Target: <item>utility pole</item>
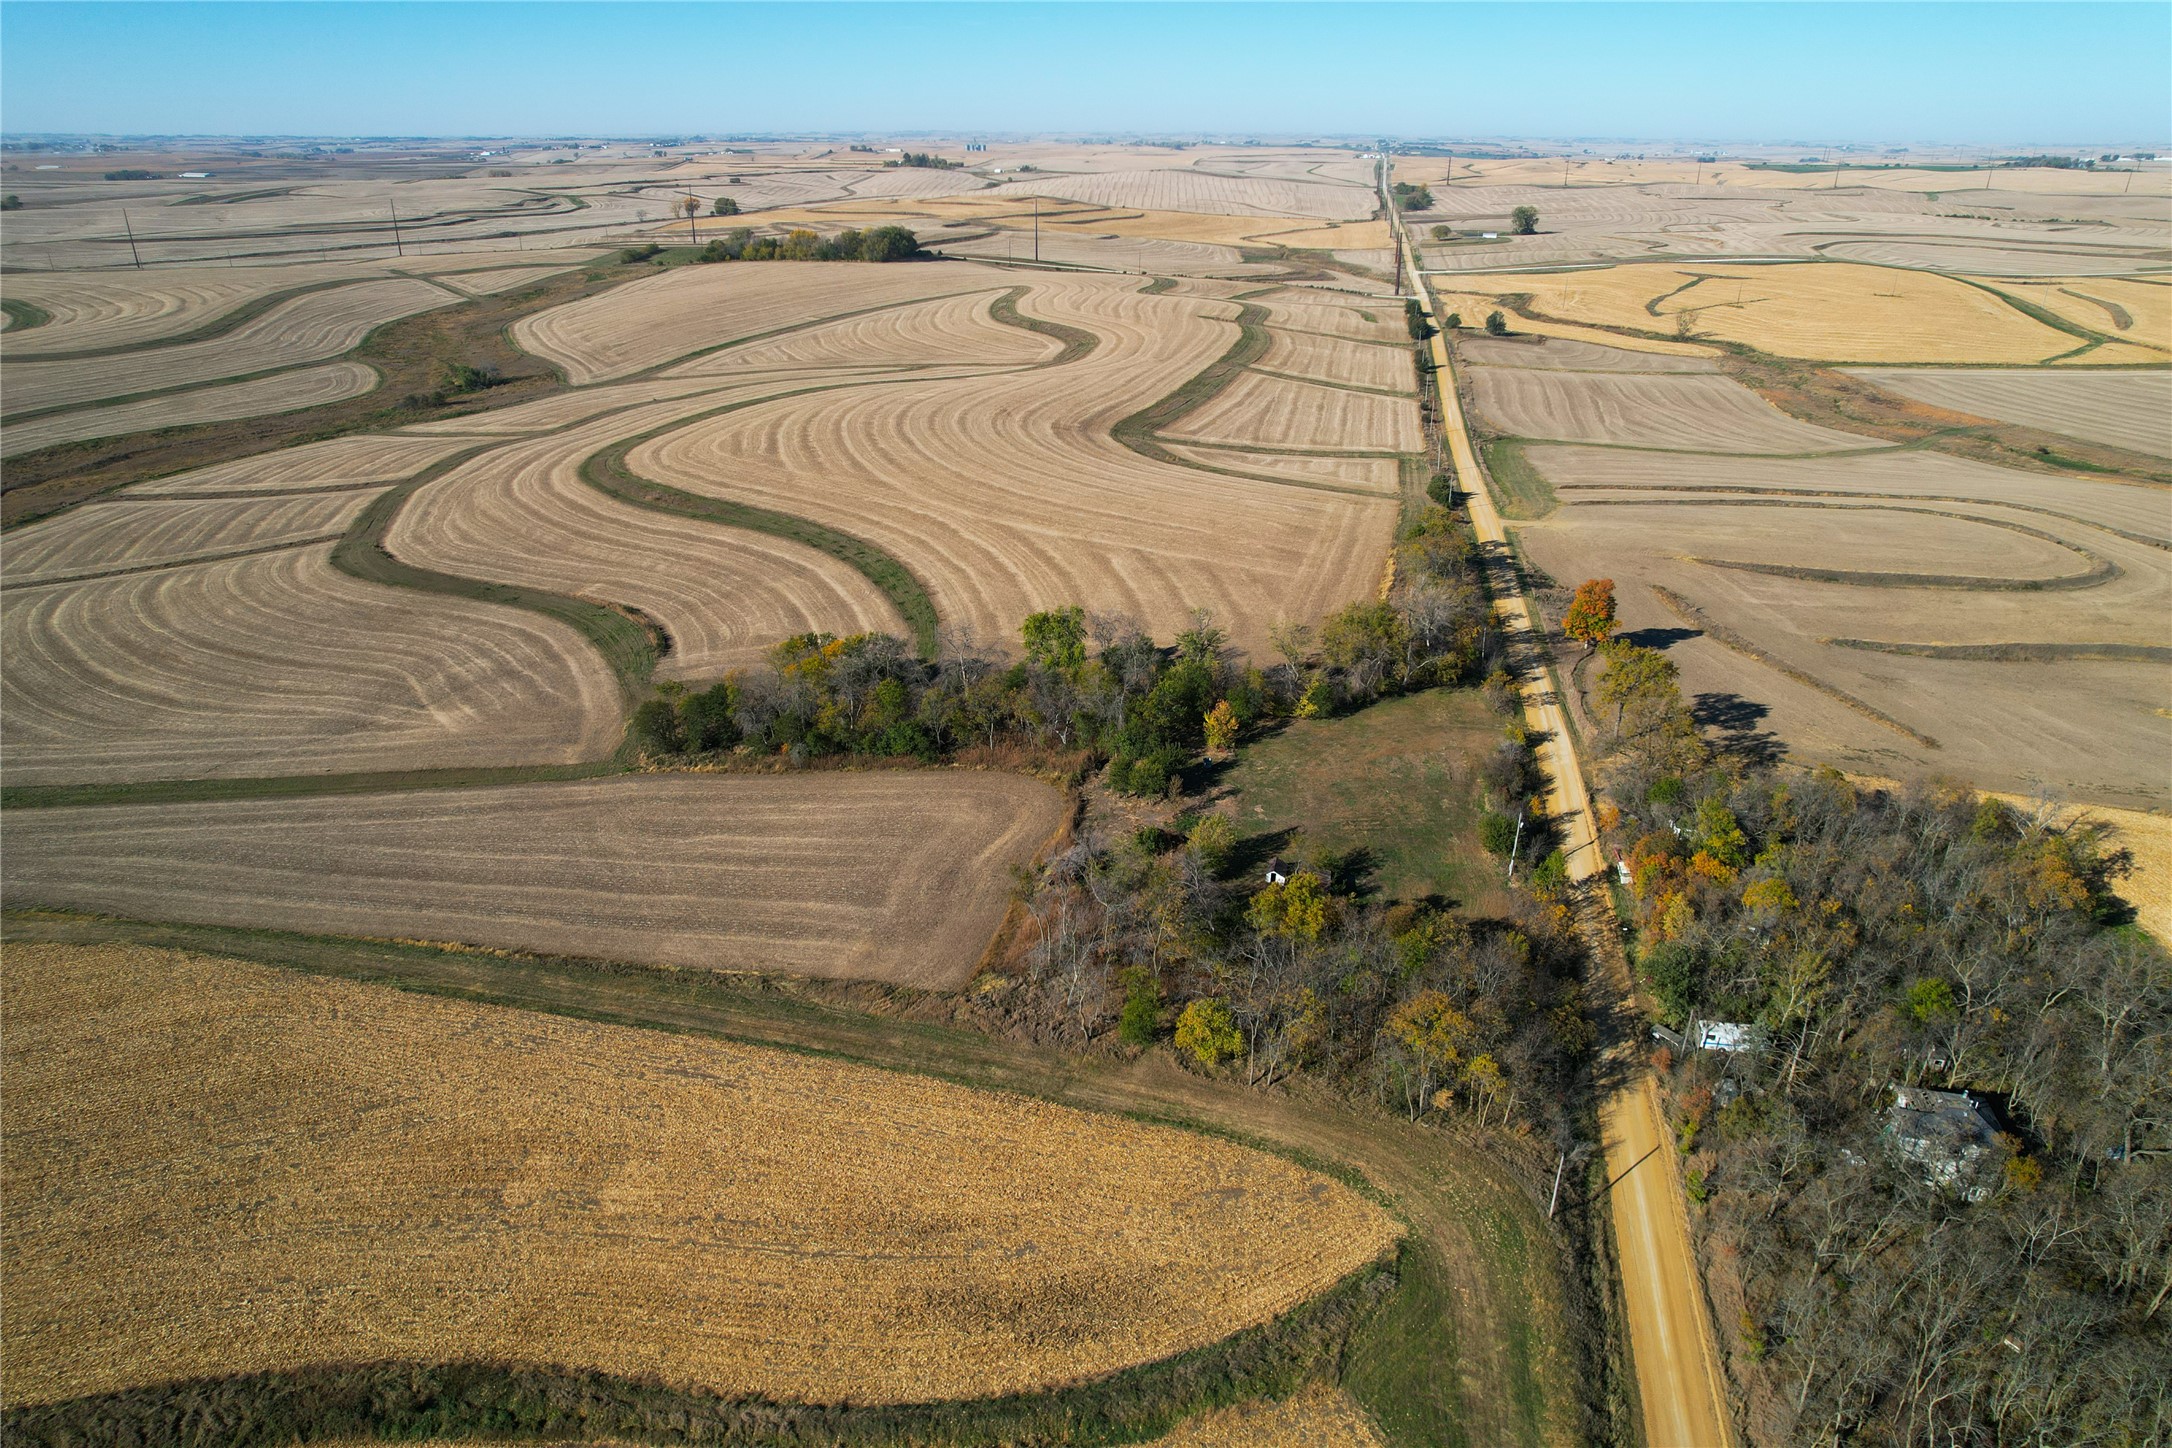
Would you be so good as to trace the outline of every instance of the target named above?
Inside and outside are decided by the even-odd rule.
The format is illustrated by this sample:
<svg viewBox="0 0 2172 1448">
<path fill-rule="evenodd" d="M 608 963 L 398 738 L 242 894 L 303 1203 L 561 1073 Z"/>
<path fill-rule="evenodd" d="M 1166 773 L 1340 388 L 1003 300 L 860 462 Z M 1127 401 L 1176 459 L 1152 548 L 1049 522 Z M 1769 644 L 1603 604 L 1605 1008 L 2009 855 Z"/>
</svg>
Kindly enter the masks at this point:
<svg viewBox="0 0 2172 1448">
<path fill-rule="evenodd" d="M 1548 1220 L 1553 1220 L 1558 1199 L 1560 1185 L 1565 1168 L 1566 1154 L 1565 1149 L 1560 1155 L 1549 1203 Z"/>
<path fill-rule="evenodd" d="M 1562 188 L 1567 190 L 1569 183 L 1569 157 L 1564 155 L 1564 170 Z"/>
<path fill-rule="evenodd" d="M 134 264 L 137 269 L 142 269 L 142 264 L 132 231 L 132 227 L 126 209 L 122 207 L 122 214 Z"/>
<path fill-rule="evenodd" d="M 1512 851 L 1507 878 L 1512 883 L 1514 870 L 1520 850 L 1520 838 L 1523 831 L 1525 820 L 1524 812 L 1520 810 L 1518 816 L 1516 832 L 1512 846 Z"/>
<path fill-rule="evenodd" d="M 1033 254 L 1033 259 L 1036 264 L 1040 262 L 1039 229 L 1039 200 L 1037 196 L 1034 201 Z"/>
<path fill-rule="evenodd" d="M 395 203 L 387 201 L 395 238 L 396 254 L 404 258 L 404 246 L 401 236 Z"/>
<path fill-rule="evenodd" d="M 690 241 L 698 246 L 698 228 L 696 220 L 696 213 L 698 209 L 698 205 L 689 188 L 687 195 L 687 214 L 690 231 Z"/>
</svg>

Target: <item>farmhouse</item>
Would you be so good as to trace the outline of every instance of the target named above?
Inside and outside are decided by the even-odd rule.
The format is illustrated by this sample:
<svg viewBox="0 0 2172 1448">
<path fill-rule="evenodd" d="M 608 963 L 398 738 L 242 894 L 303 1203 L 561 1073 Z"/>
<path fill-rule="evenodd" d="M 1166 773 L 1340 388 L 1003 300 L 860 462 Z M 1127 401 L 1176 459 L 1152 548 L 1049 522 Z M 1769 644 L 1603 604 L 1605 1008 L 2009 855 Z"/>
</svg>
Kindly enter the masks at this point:
<svg viewBox="0 0 2172 1448">
<path fill-rule="evenodd" d="M 1885 1135 L 1900 1158 L 1920 1166 L 1925 1183 L 1956 1192 L 1968 1201 L 1980 1201 L 1989 1194 L 1989 1186 L 1974 1180 L 1978 1169 L 1991 1152 L 1997 1124 L 1989 1109 L 1969 1092 L 1894 1085 L 1894 1103 L 1888 1108 Z"/>
</svg>

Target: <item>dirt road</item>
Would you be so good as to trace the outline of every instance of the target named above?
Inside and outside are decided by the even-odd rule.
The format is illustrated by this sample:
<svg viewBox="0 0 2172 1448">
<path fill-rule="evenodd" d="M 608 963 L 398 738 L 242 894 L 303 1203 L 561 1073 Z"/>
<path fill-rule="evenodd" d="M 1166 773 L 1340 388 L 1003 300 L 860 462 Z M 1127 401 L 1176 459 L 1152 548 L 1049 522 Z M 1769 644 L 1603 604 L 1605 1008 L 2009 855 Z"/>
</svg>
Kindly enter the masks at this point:
<svg viewBox="0 0 2172 1448">
<path fill-rule="evenodd" d="M 1600 1107 L 1600 1127 L 1611 1196 L 1628 1329 L 1648 1448 L 1731 1448 L 1734 1439 L 1673 1152 L 1659 1112 L 1657 1089 L 1647 1070 L 1635 1069 Z M 1538 760 L 1549 781 L 1546 809 L 1556 822 L 1573 881 L 1588 882 L 1604 870 L 1584 778 L 1551 671 L 1543 667 L 1544 647 L 1512 568 L 1495 569 L 1495 599 L 1514 655 L 1542 663 L 1524 672 L 1526 722 L 1539 737 Z M 1437 332 L 1431 343 L 1447 444 L 1479 543 L 1496 556 L 1508 557 L 1507 533 L 1487 489 L 1465 422 L 1445 335 Z M 1599 968 L 1625 999 L 1633 987 L 1618 941 L 1595 940 Z M 1398 214 L 1397 232 L 1415 288 L 1439 328 L 1439 308 L 1418 270 L 1418 257 Z"/>
</svg>

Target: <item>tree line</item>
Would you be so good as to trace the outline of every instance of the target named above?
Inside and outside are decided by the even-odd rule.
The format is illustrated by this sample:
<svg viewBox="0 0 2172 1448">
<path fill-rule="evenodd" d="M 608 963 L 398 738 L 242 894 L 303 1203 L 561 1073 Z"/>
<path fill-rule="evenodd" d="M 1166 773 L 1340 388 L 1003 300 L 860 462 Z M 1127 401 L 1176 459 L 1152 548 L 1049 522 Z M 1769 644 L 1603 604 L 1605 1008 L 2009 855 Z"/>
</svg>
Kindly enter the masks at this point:
<svg viewBox="0 0 2172 1448">
<path fill-rule="evenodd" d="M 1714 753 L 1701 741 L 1665 655 L 1612 638 L 1611 585 L 1580 588 L 1568 631 L 1606 656 L 1593 710 L 1606 737 L 1604 843 L 1629 873 L 1621 902 L 1634 927 L 1636 968 L 1664 1023 L 1718 1019 L 1760 1026 L 1769 1045 L 1748 1053 L 1661 1051 L 1660 1064 L 1724 1336 L 1757 1442 L 1910 1444 L 2145 1443 L 2172 1435 L 2172 956 L 2130 923 L 2113 887 L 2131 865 L 2103 827 L 2001 802 L 1955 784 L 1866 791 L 1830 770 L 1804 776 Z M 1999 1124 L 1993 1147 L 1945 1181 L 1899 1150 L 1888 1126 L 1895 1084 L 1971 1091 Z"/>
<path fill-rule="evenodd" d="M 713 239 L 696 255 L 699 262 L 795 260 L 854 261 L 884 263 L 911 260 L 923 254 L 915 232 L 901 226 L 883 226 L 865 230 L 847 229 L 826 238 L 809 229 L 793 229 L 781 237 L 757 236 L 750 228 L 734 228 L 724 236 Z"/>
<path fill-rule="evenodd" d="M 997 653 L 954 631 L 934 661 L 922 660 L 903 639 L 885 634 L 795 636 L 771 648 L 766 669 L 739 672 L 700 690 L 668 683 L 635 710 L 631 734 L 636 747 L 656 760 L 722 753 L 802 762 L 831 755 L 939 760 L 968 749 L 1010 747 L 1080 756 L 1104 770 L 1111 788 L 1134 795 L 1162 794 L 1206 750 L 1227 750 L 1243 731 L 1275 718 L 1329 715 L 1402 690 L 1482 678 L 1499 651 L 1474 534 L 1437 501 L 1403 529 L 1397 548 L 1397 582 L 1388 599 L 1350 604 L 1313 627 L 1285 623 L 1271 631 L 1281 661 L 1262 667 L 1229 646 L 1226 634 L 1202 613 L 1166 647 L 1121 617 L 1091 615 L 1076 606 L 1041 611 L 1023 621 L 1020 654 Z"/>
</svg>

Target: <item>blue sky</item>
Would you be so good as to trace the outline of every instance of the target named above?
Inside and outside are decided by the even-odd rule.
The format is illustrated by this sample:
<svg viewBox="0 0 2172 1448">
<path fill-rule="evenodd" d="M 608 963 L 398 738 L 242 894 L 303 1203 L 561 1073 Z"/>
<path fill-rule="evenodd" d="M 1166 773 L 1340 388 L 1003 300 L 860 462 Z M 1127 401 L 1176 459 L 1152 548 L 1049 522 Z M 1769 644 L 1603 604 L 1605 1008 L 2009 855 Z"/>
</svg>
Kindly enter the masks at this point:
<svg viewBox="0 0 2172 1448">
<path fill-rule="evenodd" d="M 33 131 L 435 135 L 634 134 L 825 130 L 1426 135 L 2015 144 L 2168 142 L 2172 128 L 2172 6 L 2164 3 L 1708 4 L 582 4 L 285 3 L 89 4 L 12 0 L 0 6 L 0 130 Z"/>
</svg>

